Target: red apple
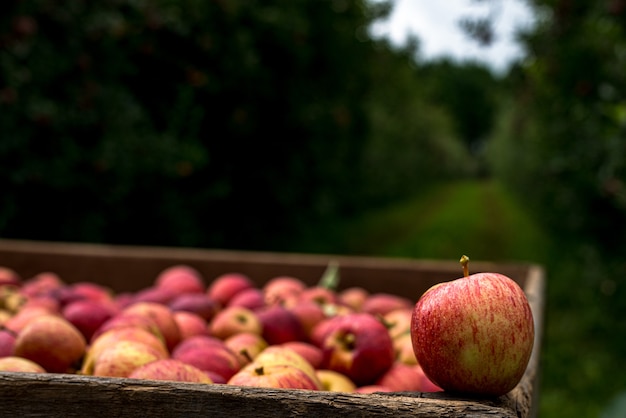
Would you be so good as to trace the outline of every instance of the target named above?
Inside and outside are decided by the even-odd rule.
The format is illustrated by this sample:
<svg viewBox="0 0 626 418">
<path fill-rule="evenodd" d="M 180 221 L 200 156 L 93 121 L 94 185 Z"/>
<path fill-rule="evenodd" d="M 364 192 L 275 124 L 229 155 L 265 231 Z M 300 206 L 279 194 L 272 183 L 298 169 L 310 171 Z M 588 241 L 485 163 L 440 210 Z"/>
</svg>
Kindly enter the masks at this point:
<svg viewBox="0 0 626 418">
<path fill-rule="evenodd" d="M 444 390 L 434 383 L 427 377 L 422 368 L 418 363 L 412 366 L 415 370 L 419 378 L 420 384 L 419 392 L 439 392 Z"/>
<path fill-rule="evenodd" d="M 301 341 L 291 341 L 284 343 L 280 344 L 279 347 L 289 348 L 297 353 L 301 356 L 316 369 L 320 368 L 322 366 L 323 358 L 324 357 L 321 348 L 309 343 Z"/>
<path fill-rule="evenodd" d="M 219 312 L 221 307 L 219 303 L 203 293 L 188 293 L 186 294 L 181 294 L 170 301 L 168 305 L 173 311 L 185 311 L 194 313 L 202 317 L 207 322 L 212 320 L 215 315 Z"/>
<path fill-rule="evenodd" d="M 233 351 L 237 356 L 240 362 L 241 366 L 243 366 L 249 363 L 261 352 L 268 347 L 268 343 L 264 340 L 262 336 L 256 333 L 243 332 L 231 336 L 224 340 L 225 345 Z"/>
<path fill-rule="evenodd" d="M 389 369 L 393 363 L 395 355 L 392 341 L 384 325 L 372 315 L 364 313 L 357 313 L 331 318 L 331 324 L 324 335 L 321 347 L 324 353 L 324 360 L 322 368 L 333 370 L 344 374 L 359 386 L 371 384 Z"/>
<path fill-rule="evenodd" d="M 262 290 L 258 288 L 249 288 L 241 291 L 234 295 L 229 301 L 228 306 L 239 306 L 247 308 L 253 311 L 261 308 L 265 306 L 265 301 L 264 294 Z"/>
<path fill-rule="evenodd" d="M 0 372 L 17 372 L 40 373 L 46 373 L 45 369 L 36 363 L 30 360 L 20 357 L 10 356 L 0 358 Z"/>
<path fill-rule="evenodd" d="M 383 324 L 386 326 L 391 337 L 393 339 L 403 334 L 409 334 L 410 332 L 412 314 L 413 308 L 405 308 L 395 309 L 382 316 Z"/>
<path fill-rule="evenodd" d="M 422 383 L 421 376 L 415 367 L 403 363 L 395 362 L 376 382 L 375 384 L 386 387 L 395 392 L 414 391 L 421 391 L 422 387 Z"/>
<path fill-rule="evenodd" d="M 217 301 L 223 306 L 227 306 L 230 300 L 238 293 L 246 289 L 254 288 L 255 286 L 249 277 L 243 274 L 232 272 L 234 273 L 227 273 L 219 276 L 212 281 L 208 286 L 207 293 L 212 299 Z"/>
<path fill-rule="evenodd" d="M 40 365 L 48 372 L 64 373 L 70 371 L 84 355 L 86 350 L 86 341 L 80 331 L 64 318 L 54 315 L 45 315 L 35 318 L 26 325 L 18 335 L 15 342 L 14 355 L 28 359 Z"/>
<path fill-rule="evenodd" d="M 108 320 L 115 314 L 112 308 L 99 301 L 88 300 L 76 300 L 64 306 L 62 312 L 62 316 L 76 327 L 83 335 L 88 342 L 91 339 L 94 333 Z"/>
<path fill-rule="evenodd" d="M 177 345 L 181 338 L 179 329 L 173 315 L 173 311 L 168 307 L 159 303 L 149 302 L 139 302 L 131 305 L 124 309 L 121 313 L 132 314 L 136 314 L 141 315 L 153 320 L 158 327 L 162 335 L 169 350 L 171 350 Z"/>
<path fill-rule="evenodd" d="M 192 267 L 187 265 L 174 265 L 163 270 L 157 277 L 154 284 L 158 288 L 166 289 L 175 295 L 178 295 L 190 293 L 203 293 L 205 290 L 204 280 L 199 271 Z"/>
<path fill-rule="evenodd" d="M 8 329 L 0 328 L 0 357 L 6 357 L 14 355 L 14 350 L 16 337 L 16 333 Z"/>
<path fill-rule="evenodd" d="M 208 324 L 202 317 L 194 313 L 185 311 L 175 311 L 173 315 L 179 329 L 181 336 L 181 341 L 192 336 L 199 335 L 209 336 Z"/>
<path fill-rule="evenodd" d="M 319 286 L 315 286 L 306 288 L 299 293 L 297 301 L 299 303 L 309 301 L 316 303 L 319 305 L 328 305 L 332 304 L 334 305 L 339 302 L 339 298 L 335 292 L 327 288 Z"/>
<path fill-rule="evenodd" d="M 278 276 L 271 279 L 264 285 L 262 289 L 265 296 L 265 301 L 267 305 L 282 304 L 282 302 L 290 298 L 295 297 L 307 287 L 305 283 L 299 279 L 289 276 Z"/>
<path fill-rule="evenodd" d="M 51 313 L 57 314 L 61 312 L 61 304 L 58 299 L 50 294 L 45 295 L 31 296 L 27 298 L 25 302 L 21 306 L 17 313 L 23 310 L 26 310 L 33 307 L 41 307 L 47 309 Z"/>
<path fill-rule="evenodd" d="M 262 365 L 252 362 L 244 367 L 229 379 L 227 383 L 231 385 L 259 387 L 262 388 L 281 388 L 313 390 L 320 390 L 319 384 L 302 370 L 297 367 L 290 365 L 273 364 L 267 365 Z"/>
<path fill-rule="evenodd" d="M 19 334 L 25 326 L 33 320 L 41 316 L 45 316 L 52 315 L 61 316 L 56 312 L 52 312 L 49 308 L 42 306 L 33 306 L 31 307 L 23 308 L 17 313 L 12 317 L 6 320 L 4 326 L 14 332 Z"/>
<path fill-rule="evenodd" d="M 98 284 L 90 282 L 78 282 L 68 285 L 62 286 L 52 291 L 52 294 L 60 301 L 61 307 L 78 300 L 86 300 L 95 301 L 103 303 L 111 303 L 113 299 L 111 290 Z"/>
<path fill-rule="evenodd" d="M 277 364 L 282 365 L 289 365 L 294 366 L 302 370 L 313 379 L 316 380 L 315 369 L 311 363 L 303 356 L 293 349 L 283 345 L 275 345 L 273 346 L 269 346 L 265 349 L 255 358 L 254 362 L 261 365 L 273 365 Z"/>
<path fill-rule="evenodd" d="M 54 290 L 58 289 L 65 285 L 62 279 L 56 274 L 52 272 L 43 272 L 23 282 L 21 289 L 21 293 L 29 297 L 48 294 Z"/>
<path fill-rule="evenodd" d="M 296 315 L 289 310 L 279 305 L 272 305 L 257 311 L 257 315 L 262 325 L 262 336 L 270 345 L 281 344 L 290 341 L 301 341 L 305 339 L 305 333 L 302 324 Z"/>
<path fill-rule="evenodd" d="M 351 393 L 355 391 L 357 387 L 348 377 L 338 372 L 332 370 L 322 369 L 317 369 L 315 372 L 318 379 L 321 383 L 322 387 L 322 390 L 336 392 Z"/>
<path fill-rule="evenodd" d="M 0 285 L 16 285 L 16 286 L 21 284 L 21 278 L 19 274 L 14 270 L 8 267 L 0 266 Z"/>
<path fill-rule="evenodd" d="M 155 286 L 151 286 L 146 288 L 142 289 L 135 293 L 132 299 L 131 304 L 141 302 L 148 302 L 161 304 L 166 305 L 170 303 L 177 295 L 169 289 Z"/>
<path fill-rule="evenodd" d="M 313 329 L 314 329 L 316 325 L 326 319 L 327 317 L 323 306 L 311 301 L 304 301 L 306 302 L 299 303 L 289 309 L 298 319 L 301 324 L 305 337 L 309 338 Z"/>
<path fill-rule="evenodd" d="M 128 328 L 141 328 L 151 333 L 160 339 L 164 344 L 165 342 L 164 337 L 158 325 L 153 319 L 141 314 L 122 311 L 104 322 L 93 334 L 91 338 L 91 342 L 102 334 L 113 329 Z"/>
<path fill-rule="evenodd" d="M 369 296 L 370 292 L 362 287 L 355 286 L 356 287 L 347 288 L 339 292 L 339 300 L 341 304 L 351 307 L 355 312 L 360 312 L 363 305 L 365 301 Z"/>
<path fill-rule="evenodd" d="M 417 364 L 417 360 L 413 349 L 411 333 L 407 332 L 396 337 L 392 339 L 396 357 L 396 361 L 406 364 L 411 365 Z"/>
<path fill-rule="evenodd" d="M 98 376 L 123 377 L 128 377 L 134 370 L 143 365 L 158 360 L 166 358 L 160 351 L 149 345 L 138 341 L 124 340 L 120 340 L 105 348 L 99 354 L 94 360 L 93 375 Z"/>
<path fill-rule="evenodd" d="M 198 368 L 206 372 L 212 372 L 219 375 L 226 381 L 240 369 L 241 365 L 236 353 L 226 346 L 224 342 L 214 337 L 198 336 L 194 336 L 182 341 L 172 352 L 171 357 L 180 361 Z"/>
<path fill-rule="evenodd" d="M 169 353 L 163 340 L 145 328 L 137 327 L 125 327 L 121 328 L 113 328 L 101 334 L 91 341 L 83 361 L 81 373 L 91 375 L 94 371 L 95 361 L 104 350 L 120 341 L 132 341 L 141 343 L 149 346 L 159 352 L 159 357 L 164 358 L 168 357 Z"/>
<path fill-rule="evenodd" d="M 413 313 L 411 331 L 415 354 L 426 375 L 436 384 L 447 391 L 479 395 L 497 396 L 506 394 L 517 385 L 525 371 L 532 351 L 534 340 L 534 326 L 532 312 L 524 292 L 515 281 L 501 274 L 492 272 L 468 274 L 466 264 L 468 259 L 463 257 L 465 277 L 433 286 L 423 294 L 416 304 Z"/>
<path fill-rule="evenodd" d="M 161 359 L 140 366 L 130 373 L 128 378 L 185 382 L 196 383 L 214 383 L 208 374 L 193 366 L 174 359 Z"/>
<path fill-rule="evenodd" d="M 361 312 L 369 313 L 373 315 L 379 315 L 383 316 L 394 310 L 401 309 L 412 309 L 414 306 L 414 302 L 408 298 L 386 293 L 376 293 L 370 295 L 364 302 L 361 308 Z"/>
<path fill-rule="evenodd" d="M 209 333 L 213 336 L 223 340 L 233 335 L 243 332 L 247 332 L 261 334 L 263 330 L 261 321 L 257 314 L 249 309 L 237 306 L 231 306 L 225 308 L 216 314 L 212 321 L 209 324 Z"/>
</svg>

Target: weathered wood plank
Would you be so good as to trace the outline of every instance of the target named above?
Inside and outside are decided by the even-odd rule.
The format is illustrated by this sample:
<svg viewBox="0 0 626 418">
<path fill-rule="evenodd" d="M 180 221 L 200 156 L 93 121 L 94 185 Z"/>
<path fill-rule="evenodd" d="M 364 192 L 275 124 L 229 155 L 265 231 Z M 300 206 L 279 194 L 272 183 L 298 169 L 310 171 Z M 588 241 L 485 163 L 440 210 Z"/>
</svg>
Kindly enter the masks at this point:
<svg viewBox="0 0 626 418">
<path fill-rule="evenodd" d="M 516 412 L 510 409 L 506 397 L 494 400 L 481 400 L 462 398 L 441 394 L 389 394 L 347 394 L 315 391 L 248 388 L 225 385 L 213 385 L 147 381 L 130 379 L 102 378 L 53 374 L 0 373 L 2 413 L 8 416 L 33 417 L 42 416 L 51 417 L 82 418 L 86 416 L 163 417 L 198 417 L 221 416 L 246 417 L 292 417 L 296 416 L 317 417 L 339 416 L 346 417 L 481 417 L 486 416 L 517 417 Z"/>
</svg>

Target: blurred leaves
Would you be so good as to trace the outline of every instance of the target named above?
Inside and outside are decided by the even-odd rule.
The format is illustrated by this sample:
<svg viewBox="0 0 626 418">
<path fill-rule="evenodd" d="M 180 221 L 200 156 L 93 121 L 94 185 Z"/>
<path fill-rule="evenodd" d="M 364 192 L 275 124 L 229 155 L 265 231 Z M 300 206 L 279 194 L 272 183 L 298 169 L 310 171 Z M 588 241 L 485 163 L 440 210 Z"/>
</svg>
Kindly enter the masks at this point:
<svg viewBox="0 0 626 418">
<path fill-rule="evenodd" d="M 447 110 L 432 104 L 424 87 L 438 75 L 418 76 L 413 44 L 399 50 L 369 37 L 370 23 L 387 15 L 393 3 L 360 0 L 176 1 L 109 0 L 97 3 L 72 0 L 59 4 L 48 0 L 4 1 L 0 27 L 0 178 L 4 204 L 0 208 L 0 235 L 6 237 L 146 244 L 256 248 L 269 248 L 304 226 L 329 218 L 347 216 L 419 190 L 438 177 L 458 176 L 472 170 Z"/>
</svg>

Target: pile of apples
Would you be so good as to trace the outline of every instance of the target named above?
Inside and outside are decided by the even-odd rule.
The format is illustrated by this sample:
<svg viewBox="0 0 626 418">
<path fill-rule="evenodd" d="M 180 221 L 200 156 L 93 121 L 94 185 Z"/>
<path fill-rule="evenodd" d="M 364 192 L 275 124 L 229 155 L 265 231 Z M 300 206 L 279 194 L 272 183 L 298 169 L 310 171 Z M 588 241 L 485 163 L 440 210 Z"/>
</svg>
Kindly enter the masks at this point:
<svg viewBox="0 0 626 418">
<path fill-rule="evenodd" d="M 365 393 L 407 391 L 429 392 L 442 390 L 425 375 L 415 356 L 411 336 L 411 319 L 416 301 L 388 293 L 371 293 L 360 286 L 339 290 L 327 281 L 310 287 L 296 277 L 286 276 L 275 277 L 260 287 L 246 275 L 235 272 L 215 277 L 209 282 L 195 269 L 187 265 L 174 265 L 162 271 L 154 280 L 151 286 L 133 293 L 117 293 L 99 284 L 87 281 L 69 284 L 53 272 L 43 272 L 31 278 L 21 278 L 10 268 L 0 268 L 0 371 L 71 373 L 92 376 L 102 376 L 247 386 Z"/>
</svg>

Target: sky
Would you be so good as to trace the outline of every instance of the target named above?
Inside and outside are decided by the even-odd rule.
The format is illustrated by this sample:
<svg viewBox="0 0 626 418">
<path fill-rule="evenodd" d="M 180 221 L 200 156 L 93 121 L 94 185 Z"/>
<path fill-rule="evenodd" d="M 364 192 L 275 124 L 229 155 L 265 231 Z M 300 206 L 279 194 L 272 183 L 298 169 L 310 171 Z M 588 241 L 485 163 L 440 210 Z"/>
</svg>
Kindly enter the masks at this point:
<svg viewBox="0 0 626 418">
<path fill-rule="evenodd" d="M 394 0 L 394 7 L 388 20 L 377 22 L 372 29 L 373 36 L 387 36 L 395 45 L 403 45 L 409 33 L 416 35 L 420 41 L 420 57 L 426 59 L 448 56 L 461 60 L 472 59 L 486 63 L 497 72 L 506 71 L 512 61 L 523 57 L 523 50 L 515 41 L 515 31 L 532 24 L 533 20 L 531 12 L 522 0 L 494 0 L 488 1 L 466 0 Z M 467 17 L 494 17 L 495 40 L 492 45 L 485 47 L 472 40 L 464 33 L 459 24 L 460 18 Z"/>
</svg>

